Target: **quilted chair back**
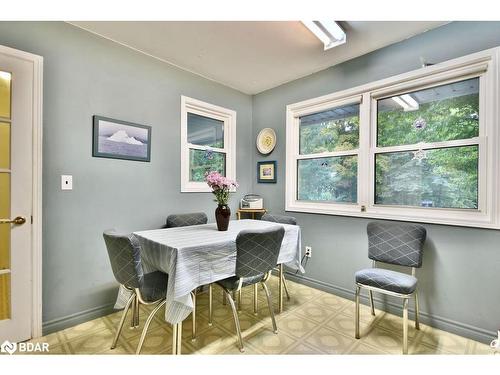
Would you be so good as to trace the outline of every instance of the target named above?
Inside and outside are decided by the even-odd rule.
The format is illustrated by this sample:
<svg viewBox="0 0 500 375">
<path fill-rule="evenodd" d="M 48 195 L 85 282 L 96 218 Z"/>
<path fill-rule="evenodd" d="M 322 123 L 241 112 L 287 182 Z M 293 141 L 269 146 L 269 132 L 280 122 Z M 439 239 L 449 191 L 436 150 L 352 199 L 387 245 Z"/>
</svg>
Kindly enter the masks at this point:
<svg viewBox="0 0 500 375">
<path fill-rule="evenodd" d="M 108 230 L 103 233 L 104 240 L 106 245 L 113 273 L 117 281 L 121 284 L 130 289 L 142 287 L 144 278 L 140 253 L 141 248 L 138 239 L 132 234 L 119 234 L 112 230 Z"/>
<path fill-rule="evenodd" d="M 289 216 L 279 215 L 275 215 L 267 213 L 266 212 L 263 216 L 262 214 L 261 220 L 283 224 L 297 225 L 297 221 L 295 217 Z"/>
<path fill-rule="evenodd" d="M 420 225 L 404 223 L 392 223 L 370 222 L 367 227 L 367 231 L 369 244 L 369 258 L 376 261 L 410 267 L 421 267 L 423 255 L 423 247 L 426 237 L 426 229 Z"/>
<path fill-rule="evenodd" d="M 282 226 L 275 226 L 261 230 L 245 230 L 240 232 L 236 239 L 237 258 L 236 259 L 236 269 L 235 273 L 237 277 L 247 277 L 258 276 L 266 273 L 271 270 L 276 266 L 285 230 Z"/>
<path fill-rule="evenodd" d="M 187 226 L 196 225 L 206 224 L 208 220 L 206 214 L 202 212 L 197 213 L 181 214 L 168 215 L 166 222 L 166 228 L 181 227 Z"/>
</svg>

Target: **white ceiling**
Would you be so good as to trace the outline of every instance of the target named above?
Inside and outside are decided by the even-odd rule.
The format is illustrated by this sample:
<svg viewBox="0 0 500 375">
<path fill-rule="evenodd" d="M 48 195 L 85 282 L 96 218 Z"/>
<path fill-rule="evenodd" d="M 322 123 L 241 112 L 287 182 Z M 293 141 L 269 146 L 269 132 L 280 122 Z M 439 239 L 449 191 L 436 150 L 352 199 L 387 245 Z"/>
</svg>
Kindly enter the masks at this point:
<svg viewBox="0 0 500 375">
<path fill-rule="evenodd" d="M 249 94 L 255 94 L 321 70 L 429 30 L 444 24 L 444 22 L 412 21 L 407 22 L 361 21 L 340 23 L 347 34 L 347 43 L 324 52 L 322 43 L 299 21 L 154 21 L 95 21 L 87 22 L 81 21 L 72 24 L 132 48 L 189 71 Z"/>
</svg>

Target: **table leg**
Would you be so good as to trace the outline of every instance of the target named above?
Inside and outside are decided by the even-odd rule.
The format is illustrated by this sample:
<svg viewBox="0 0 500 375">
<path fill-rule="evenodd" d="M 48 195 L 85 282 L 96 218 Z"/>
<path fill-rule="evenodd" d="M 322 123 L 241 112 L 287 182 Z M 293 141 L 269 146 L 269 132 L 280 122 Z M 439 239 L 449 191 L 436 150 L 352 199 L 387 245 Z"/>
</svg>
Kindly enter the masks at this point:
<svg viewBox="0 0 500 375">
<path fill-rule="evenodd" d="M 240 220 L 241 219 L 241 215 L 240 212 L 237 212 L 237 220 Z"/>
<path fill-rule="evenodd" d="M 193 304 L 192 319 L 192 341 L 195 341 L 196 339 L 196 289 L 191 293 L 192 295 Z"/>
<path fill-rule="evenodd" d="M 181 354 L 182 342 L 182 322 L 173 325 L 172 334 L 173 337 L 172 342 L 172 354 L 175 355 L 179 355 Z"/>
<path fill-rule="evenodd" d="M 209 284 L 209 320 L 208 325 L 211 326 L 212 326 L 213 318 L 213 288 L 212 284 Z"/>
<path fill-rule="evenodd" d="M 277 267 L 279 267 L 279 276 L 278 274 L 279 280 L 278 298 L 279 300 L 279 308 L 278 310 L 280 314 L 283 310 L 283 276 L 284 268 L 283 264 L 281 264 Z"/>
</svg>

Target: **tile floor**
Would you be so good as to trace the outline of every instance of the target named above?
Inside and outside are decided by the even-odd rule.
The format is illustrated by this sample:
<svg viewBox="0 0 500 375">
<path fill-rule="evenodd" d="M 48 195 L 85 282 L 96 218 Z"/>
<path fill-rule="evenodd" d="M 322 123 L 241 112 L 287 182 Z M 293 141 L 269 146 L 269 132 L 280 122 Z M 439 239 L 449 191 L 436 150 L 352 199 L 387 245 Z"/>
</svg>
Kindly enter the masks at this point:
<svg viewBox="0 0 500 375">
<path fill-rule="evenodd" d="M 402 318 L 377 310 L 375 317 L 371 316 L 369 307 L 361 306 L 361 340 L 354 339 L 354 303 L 346 299 L 289 281 L 289 286 L 292 299 L 285 302 L 285 311 L 277 316 L 279 335 L 273 333 L 264 293 L 259 294 L 259 314 L 254 316 L 252 301 L 253 292 L 251 288 L 244 288 L 242 310 L 239 314 L 246 354 L 400 354 L 402 339 Z M 51 354 L 134 354 L 149 308 L 141 307 L 141 326 L 137 329 L 130 329 L 126 323 L 116 349 L 111 350 L 110 345 L 121 315 L 121 311 L 33 340 L 35 342 L 49 342 Z M 199 295 L 197 320 L 198 336 L 195 341 L 191 341 L 191 316 L 183 323 L 183 354 L 242 354 L 238 350 L 230 306 L 222 304 L 222 292 L 216 287 L 214 291 L 214 323 L 212 327 L 208 327 L 208 300 L 206 292 Z M 410 320 L 409 337 L 409 354 L 492 354 L 492 350 L 487 345 L 421 324 L 421 330 L 417 331 Z M 164 322 L 161 310 L 152 322 L 142 350 L 142 354 L 171 354 L 171 326 Z M 277 292 L 277 280 L 274 276 L 269 282 L 272 294 Z"/>
</svg>

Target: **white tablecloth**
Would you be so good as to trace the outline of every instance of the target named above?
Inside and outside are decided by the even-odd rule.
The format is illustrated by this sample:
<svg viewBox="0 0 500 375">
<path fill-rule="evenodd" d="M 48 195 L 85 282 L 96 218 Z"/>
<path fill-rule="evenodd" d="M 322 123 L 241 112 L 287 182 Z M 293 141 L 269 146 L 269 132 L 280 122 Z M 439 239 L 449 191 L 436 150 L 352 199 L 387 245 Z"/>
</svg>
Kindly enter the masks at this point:
<svg viewBox="0 0 500 375">
<path fill-rule="evenodd" d="M 283 263 L 289 267 L 304 272 L 301 266 L 301 234 L 299 226 L 274 223 L 260 220 L 239 220 L 230 222 L 228 231 L 222 232 L 218 231 L 215 223 L 201 225 L 134 232 L 142 246 L 141 255 L 145 274 L 159 270 L 169 274 L 166 301 L 165 320 L 173 324 L 183 321 L 192 311 L 193 307 L 190 292 L 199 287 L 235 275 L 236 255 L 236 248 L 235 241 L 238 233 L 242 230 L 257 230 L 279 225 L 285 227 L 285 233 L 278 260 L 278 264 Z M 124 308 L 126 302 L 131 293 L 124 288 L 120 288 L 115 308 L 120 309 Z"/>
</svg>

